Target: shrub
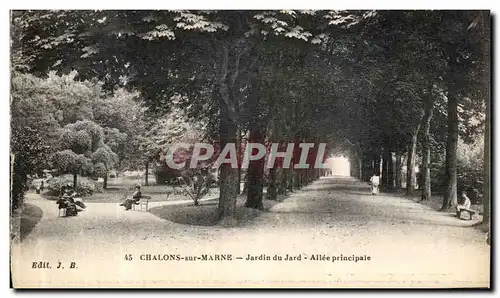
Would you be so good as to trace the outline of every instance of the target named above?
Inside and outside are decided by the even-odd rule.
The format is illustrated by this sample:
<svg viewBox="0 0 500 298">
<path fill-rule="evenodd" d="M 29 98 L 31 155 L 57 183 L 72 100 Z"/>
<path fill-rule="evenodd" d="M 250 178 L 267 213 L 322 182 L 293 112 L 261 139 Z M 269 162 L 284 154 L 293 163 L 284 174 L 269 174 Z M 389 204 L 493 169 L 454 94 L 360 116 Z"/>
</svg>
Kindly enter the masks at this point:
<svg viewBox="0 0 500 298">
<path fill-rule="evenodd" d="M 167 172 L 165 171 L 164 167 L 160 166 L 156 166 L 154 169 L 154 174 L 156 183 L 159 185 L 165 185 L 168 178 Z"/>
<path fill-rule="evenodd" d="M 178 178 L 182 177 L 182 173 L 180 170 L 174 169 L 171 168 L 163 164 L 161 164 L 154 167 L 154 174 L 156 182 L 156 184 L 160 185 L 173 184 L 177 184 Z"/>
<path fill-rule="evenodd" d="M 209 171 L 208 169 L 190 169 L 183 172 L 182 179 L 184 183 L 181 184 L 182 192 L 193 200 L 195 206 L 199 205 L 199 200 L 209 193 L 211 185 L 213 185 L 214 181 L 213 175 Z"/>
<path fill-rule="evenodd" d="M 83 197 L 91 195 L 95 193 L 99 193 L 103 191 L 102 185 L 86 177 L 77 176 L 77 184 L 76 191 L 78 195 Z M 52 195 L 57 196 L 61 195 L 63 186 L 68 185 L 73 185 L 73 175 L 67 174 L 50 179 L 49 183 L 48 188 Z"/>
<path fill-rule="evenodd" d="M 457 151 L 457 190 L 460 194 L 461 191 L 466 191 L 473 204 L 480 204 L 483 192 L 484 170 L 484 138 L 478 138 L 478 140 L 472 144 L 466 144 L 460 138 L 459 141 Z M 431 181 L 433 191 L 444 191 L 446 187 L 445 157 L 431 164 Z"/>
<path fill-rule="evenodd" d="M 473 144 L 466 144 L 462 142 L 459 142 L 457 153 L 458 164 L 457 171 L 457 180 L 458 190 L 465 190 L 473 203 L 481 203 L 482 193 L 483 195 L 484 167 L 484 142 L 482 138 L 479 138 L 479 140 Z"/>
<path fill-rule="evenodd" d="M 430 165 L 431 181 L 431 187 L 433 191 L 440 192 L 444 192 L 446 187 L 446 176 L 444 162 L 440 162 L 442 163 L 433 163 Z"/>
</svg>

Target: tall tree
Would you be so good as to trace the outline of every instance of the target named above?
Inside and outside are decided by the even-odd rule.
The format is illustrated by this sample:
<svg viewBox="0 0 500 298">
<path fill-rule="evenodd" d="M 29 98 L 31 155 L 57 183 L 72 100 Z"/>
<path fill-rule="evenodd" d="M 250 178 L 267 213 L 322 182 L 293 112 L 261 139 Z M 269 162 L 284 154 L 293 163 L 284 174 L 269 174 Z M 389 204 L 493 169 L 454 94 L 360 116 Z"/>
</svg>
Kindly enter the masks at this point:
<svg viewBox="0 0 500 298">
<path fill-rule="evenodd" d="M 421 168 L 423 180 L 423 190 L 421 200 L 429 200 L 431 196 L 431 177 L 430 168 L 431 152 L 430 127 L 433 114 L 432 90 L 429 90 L 428 94 L 424 97 L 424 106 L 423 129 L 423 140 L 422 145 L 423 149 L 422 160 L 422 166 Z"/>
</svg>

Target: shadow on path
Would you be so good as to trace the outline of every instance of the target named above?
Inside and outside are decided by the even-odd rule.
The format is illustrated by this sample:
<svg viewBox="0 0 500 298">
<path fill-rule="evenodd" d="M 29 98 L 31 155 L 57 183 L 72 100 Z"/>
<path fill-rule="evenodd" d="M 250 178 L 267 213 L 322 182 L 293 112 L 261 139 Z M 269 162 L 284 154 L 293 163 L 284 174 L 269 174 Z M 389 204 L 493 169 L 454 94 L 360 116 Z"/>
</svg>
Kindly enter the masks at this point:
<svg viewBox="0 0 500 298">
<path fill-rule="evenodd" d="M 301 190 L 294 193 L 288 199 L 272 208 L 269 213 L 269 217 L 275 216 L 275 220 L 283 224 L 289 221 L 296 221 L 306 225 L 316 225 L 327 222 L 358 222 L 362 223 L 377 222 L 384 222 L 388 224 L 413 224 L 439 226 L 468 227 L 473 225 L 478 221 L 462 221 L 450 214 L 436 211 L 428 206 L 418 203 L 396 193 L 381 193 L 377 195 L 371 195 L 369 187 L 366 183 L 350 177 L 337 177 L 324 177 Z"/>
</svg>

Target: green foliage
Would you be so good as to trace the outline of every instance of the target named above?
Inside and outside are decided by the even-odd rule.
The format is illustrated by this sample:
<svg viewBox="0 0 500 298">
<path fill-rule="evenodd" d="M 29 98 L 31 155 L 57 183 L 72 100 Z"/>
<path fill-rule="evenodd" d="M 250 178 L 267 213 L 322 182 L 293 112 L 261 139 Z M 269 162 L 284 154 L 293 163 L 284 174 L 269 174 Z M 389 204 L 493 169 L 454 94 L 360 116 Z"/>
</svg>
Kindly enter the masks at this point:
<svg viewBox="0 0 500 298">
<path fill-rule="evenodd" d="M 93 121 L 85 120 L 66 125 L 61 131 L 61 137 L 59 147 L 63 150 L 56 152 L 53 156 L 53 164 L 60 173 L 78 173 L 86 175 L 94 175 L 94 164 L 99 163 L 103 164 L 109 171 L 118 161 L 118 157 L 109 147 L 104 144 L 104 136 L 102 127 Z"/>
<path fill-rule="evenodd" d="M 178 170 L 172 169 L 164 164 L 162 163 L 157 163 L 154 168 L 153 173 L 155 177 L 156 184 L 161 185 L 169 184 L 173 184 L 177 183 L 177 179 L 181 177 L 181 172 Z"/>
<path fill-rule="evenodd" d="M 190 107 L 180 108 L 181 103 L 177 99 L 176 104 L 168 114 L 151 120 L 152 124 L 139 139 L 140 143 L 139 147 L 143 156 L 143 160 L 159 161 L 162 155 L 167 152 L 168 148 L 173 144 L 178 143 L 186 143 L 191 144 L 205 140 L 204 133 L 207 129 L 206 121 L 199 119 L 198 120 L 190 119 L 188 115 Z M 157 170 L 160 176 L 157 176 L 163 180 L 161 170 Z"/>
<path fill-rule="evenodd" d="M 84 197 L 89 196 L 95 193 L 101 193 L 103 190 L 101 184 L 93 180 L 86 177 L 82 177 L 78 176 L 77 182 L 77 186 L 75 190 L 79 196 Z M 48 184 L 48 189 L 51 195 L 56 196 L 60 196 L 64 187 L 68 185 L 73 185 L 73 175 L 61 175 L 63 176 L 58 176 L 51 179 Z"/>
<path fill-rule="evenodd" d="M 457 177 L 458 190 L 466 190 L 473 201 L 480 201 L 483 193 L 484 177 L 484 140 L 481 136 L 474 144 L 467 144 L 462 141 L 459 141 L 457 156 L 458 162 Z"/>
<path fill-rule="evenodd" d="M 54 167 L 65 173 L 71 173 L 78 172 L 87 175 L 93 174 L 93 163 L 102 163 L 109 169 L 118 165 L 119 159 L 128 156 L 133 157 L 138 151 L 139 144 L 136 140 L 144 127 L 141 123 L 145 110 L 136 100 L 139 94 L 119 89 L 112 95 L 106 96 L 103 92 L 100 83 L 76 80 L 77 72 L 72 72 L 67 75 L 60 75 L 50 72 L 46 78 L 38 78 L 28 74 L 13 73 L 12 82 L 12 129 L 13 135 L 12 152 L 32 151 L 23 155 L 29 156 L 29 165 L 30 171 L 38 171 L 42 168 L 49 168 L 48 161 L 52 161 Z M 41 165 L 35 166 L 31 160 Z"/>
<path fill-rule="evenodd" d="M 89 158 L 88 158 L 82 154 L 77 154 L 71 150 L 68 149 L 56 152 L 53 156 L 53 166 L 61 173 L 78 173 L 91 174 L 93 171 L 93 165 Z"/>
<path fill-rule="evenodd" d="M 103 129 L 98 123 L 88 120 L 84 120 L 82 121 L 77 121 L 73 123 L 66 125 L 65 128 L 72 133 L 73 137 L 72 142 L 68 143 L 63 143 L 63 146 L 67 146 L 76 152 L 82 149 L 82 153 L 89 151 L 94 151 L 103 146 L 104 146 L 104 138 Z"/>
<path fill-rule="evenodd" d="M 483 194 L 484 174 L 484 141 L 483 137 L 478 137 L 474 143 L 468 144 L 461 139 L 459 141 L 457 151 L 457 189 L 459 192 L 463 190 L 467 192 L 473 203 L 480 203 Z M 431 178 L 433 191 L 444 191 L 446 186 L 445 163 L 444 157 L 437 154 L 431 164 Z"/>
<path fill-rule="evenodd" d="M 182 172 L 183 183 L 181 185 L 182 192 L 194 201 L 194 205 L 199 205 L 199 200 L 206 196 L 210 191 L 211 186 L 213 185 L 215 180 L 211 173 L 210 173 L 208 169 L 196 168 L 198 169 L 190 169 Z"/>
<path fill-rule="evenodd" d="M 91 158 L 94 163 L 98 163 L 104 165 L 107 170 L 109 170 L 115 166 L 118 162 L 118 155 L 112 151 L 111 150 L 108 146 L 104 145 L 105 146 L 100 147 L 95 151 L 92 153 Z"/>
<path fill-rule="evenodd" d="M 106 174 L 107 176 L 107 169 L 104 163 L 98 163 L 94 165 L 93 176 L 94 177 L 105 177 Z"/>
<path fill-rule="evenodd" d="M 14 101 L 22 108 L 15 109 L 16 129 L 30 128 L 40 133 L 44 141 L 54 135 L 62 138 L 51 152 L 69 149 L 73 152 L 56 155 L 60 160 L 56 162 L 63 170 L 78 170 L 90 159 L 100 173 L 125 159 L 130 165 L 158 159 L 162 150 L 179 140 L 201 140 L 208 131 L 212 137 L 230 137 L 216 127 L 227 116 L 242 134 L 256 121 L 268 123 L 273 139 L 292 141 L 317 140 L 326 141 L 345 151 L 358 152 L 405 151 L 420 120 L 424 102 L 432 101 L 434 112 L 431 128 L 431 146 L 434 154 L 443 154 L 445 150 L 448 95 L 460 99 L 460 137 L 470 144 L 482 126 L 484 92 L 478 89 L 487 82 L 485 48 L 489 28 L 479 11 L 312 11 L 290 10 L 240 11 L 121 11 L 91 10 L 85 11 L 13 11 L 13 62 L 20 70 L 47 75 L 47 79 L 13 76 Z M 464 158 L 459 179 L 463 185 L 473 184 L 468 177 L 477 180 L 473 164 Z M 70 68 L 79 69 L 79 73 L 59 76 L 49 70 L 65 72 Z M 433 175 L 440 177 L 440 160 L 434 160 Z M 148 111 L 137 101 L 141 96 Z M 112 97 L 105 92 L 114 90 Z"/>
</svg>

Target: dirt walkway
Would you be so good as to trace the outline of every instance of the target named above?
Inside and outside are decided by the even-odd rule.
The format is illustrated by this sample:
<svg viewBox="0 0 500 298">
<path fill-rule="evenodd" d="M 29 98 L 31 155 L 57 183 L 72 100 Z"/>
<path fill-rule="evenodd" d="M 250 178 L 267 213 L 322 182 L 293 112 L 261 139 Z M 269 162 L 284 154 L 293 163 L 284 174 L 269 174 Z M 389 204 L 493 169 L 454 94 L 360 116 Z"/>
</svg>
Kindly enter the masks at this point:
<svg viewBox="0 0 500 298">
<path fill-rule="evenodd" d="M 484 234 L 470 227 L 474 222 L 460 220 L 404 198 L 383 195 L 371 197 L 367 185 L 350 178 L 331 177 L 318 180 L 240 228 L 203 227 L 182 225 L 162 220 L 149 213 L 124 211 L 115 204 L 94 203 L 80 216 L 72 218 L 58 218 L 54 202 L 33 198 L 28 201 L 43 209 L 45 215 L 25 241 L 13 248 L 14 280 L 18 280 L 20 286 L 38 286 L 40 281 L 51 286 L 115 287 L 118 279 L 130 286 L 221 287 L 240 286 L 271 287 L 341 287 L 351 285 L 359 287 L 453 287 L 488 286 L 490 257 Z M 74 261 L 78 269 L 30 269 L 34 261 L 49 261 L 54 268 L 59 260 L 67 267 Z M 188 261 L 190 256 L 203 258 L 202 254 L 232 254 L 233 261 Z M 184 260 L 146 260 L 155 256 L 164 259 L 166 255 L 180 255 Z M 246 258 L 248 254 L 265 260 L 245 261 L 235 257 Z M 298 259 L 284 261 L 287 254 Z M 133 260 L 125 261 L 125 256 L 131 254 Z M 283 257 L 282 261 L 274 260 L 275 255 Z M 315 260 L 324 256 L 326 260 Z"/>
</svg>

